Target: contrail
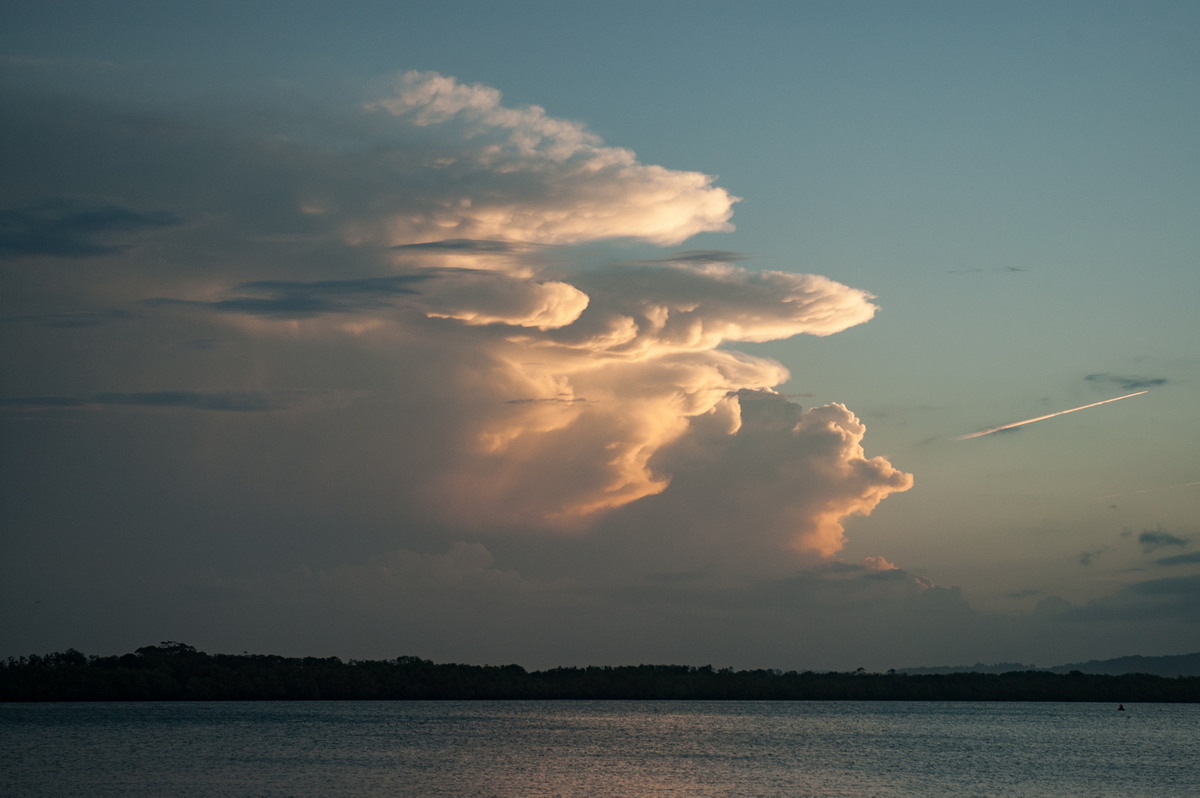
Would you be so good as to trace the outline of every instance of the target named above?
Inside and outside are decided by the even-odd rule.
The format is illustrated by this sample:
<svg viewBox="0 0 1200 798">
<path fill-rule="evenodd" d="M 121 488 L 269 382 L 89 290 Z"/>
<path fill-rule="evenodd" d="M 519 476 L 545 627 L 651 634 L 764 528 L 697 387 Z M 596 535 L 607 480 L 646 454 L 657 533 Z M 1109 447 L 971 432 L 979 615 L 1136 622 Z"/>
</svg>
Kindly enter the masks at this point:
<svg viewBox="0 0 1200 798">
<path fill-rule="evenodd" d="M 1103 495 L 1097 498 L 1106 499 L 1146 493 L 1178 488 L 1200 486 L 1200 481 L 1191 482 L 1175 485 L 1158 487 Z"/>
<path fill-rule="evenodd" d="M 1148 389 L 1141 391 L 1057 412 L 1042 416 L 1007 424 L 982 431 L 965 435 L 959 436 L 954 440 L 963 440 L 975 438 L 1001 431 L 1018 427 L 1073 412 L 1148 393 Z"/>
</svg>

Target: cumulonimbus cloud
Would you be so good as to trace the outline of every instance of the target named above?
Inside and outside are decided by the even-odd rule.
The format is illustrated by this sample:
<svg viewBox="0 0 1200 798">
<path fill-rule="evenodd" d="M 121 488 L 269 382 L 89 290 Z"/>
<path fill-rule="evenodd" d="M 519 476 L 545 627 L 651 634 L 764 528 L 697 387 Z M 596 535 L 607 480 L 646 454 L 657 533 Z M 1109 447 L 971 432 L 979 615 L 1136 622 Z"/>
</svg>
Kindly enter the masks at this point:
<svg viewBox="0 0 1200 798">
<path fill-rule="evenodd" d="M 402 513 L 416 507 L 468 537 L 505 532 L 589 530 L 605 515 L 673 489 L 682 497 L 702 482 L 754 524 L 745 546 L 828 557 L 842 547 L 842 518 L 871 511 L 885 495 L 908 488 L 910 477 L 862 451 L 863 423 L 841 405 L 803 410 L 771 392 L 790 377 L 781 363 L 731 349 L 737 343 L 830 335 L 870 320 L 877 311 L 871 294 L 820 275 L 746 267 L 737 253 L 698 249 L 599 268 L 576 267 L 569 246 L 611 238 L 675 246 L 697 233 L 729 230 L 735 198 L 706 174 L 641 163 L 631 150 L 610 146 L 578 122 L 554 118 L 537 106 L 505 107 L 497 90 L 426 71 L 395 77 L 386 96 L 348 111 L 344 138 L 273 135 L 268 143 L 243 134 L 235 144 L 183 136 L 153 143 L 187 165 L 225 157 L 240 168 L 222 168 L 206 195 L 187 208 L 192 225 L 164 226 L 153 265 L 131 258 L 128 272 L 96 293 L 114 308 L 116 288 L 147 291 L 138 298 L 139 324 L 178 327 L 183 341 L 214 341 L 223 327 L 232 328 L 242 348 L 208 347 L 203 365 L 210 380 L 240 373 L 255 391 L 301 390 L 307 378 L 326 390 L 343 374 L 385 393 L 370 409 L 375 425 L 394 407 L 383 436 L 400 444 L 389 448 L 361 442 L 370 457 L 344 452 L 356 442 L 340 436 L 328 450 L 372 475 L 397 473 L 392 500 Z M 154 204 L 130 202 L 130 207 L 168 207 L 172 186 L 154 186 Z M 262 184 L 258 206 L 241 199 L 244 181 Z M 209 235 L 221 239 L 214 262 L 196 262 L 208 249 Z M 762 431 L 771 411 L 787 418 L 784 427 Z M 178 406 L 218 408 L 211 400 L 192 398 Z M 712 524 L 697 524 L 704 535 L 723 534 Z M 684 448 L 697 454 L 690 464 L 675 456 Z"/>
</svg>

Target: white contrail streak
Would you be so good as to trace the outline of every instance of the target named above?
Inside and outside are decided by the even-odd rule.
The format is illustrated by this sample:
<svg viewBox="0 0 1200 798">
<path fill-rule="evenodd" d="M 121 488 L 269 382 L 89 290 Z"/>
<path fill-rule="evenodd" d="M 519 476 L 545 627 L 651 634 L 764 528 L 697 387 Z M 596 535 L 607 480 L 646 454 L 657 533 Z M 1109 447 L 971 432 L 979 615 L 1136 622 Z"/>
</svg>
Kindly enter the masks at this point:
<svg viewBox="0 0 1200 798">
<path fill-rule="evenodd" d="M 1184 487 L 1189 487 L 1200 486 L 1200 481 L 1193 481 L 1195 482 L 1184 483 L 1176 485 L 1166 486 L 1116 493 L 1099 496 L 1100 499 L 1109 499 L 1113 498 L 1147 493 Z"/>
<path fill-rule="evenodd" d="M 959 436 L 954 440 L 963 440 L 975 438 L 1037 422 L 1058 416 L 1144 394 L 1149 390 L 1141 391 L 1057 412 L 1042 416 L 1007 424 L 974 433 Z"/>
</svg>

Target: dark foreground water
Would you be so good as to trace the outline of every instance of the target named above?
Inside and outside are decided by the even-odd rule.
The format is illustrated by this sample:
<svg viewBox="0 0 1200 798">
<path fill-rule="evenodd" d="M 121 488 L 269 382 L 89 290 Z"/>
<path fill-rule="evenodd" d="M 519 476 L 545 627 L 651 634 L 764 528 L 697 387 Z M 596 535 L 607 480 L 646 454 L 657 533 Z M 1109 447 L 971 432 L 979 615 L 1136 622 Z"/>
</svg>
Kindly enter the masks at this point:
<svg viewBox="0 0 1200 798">
<path fill-rule="evenodd" d="M 0 704 L 0 796 L 471 796 L 917 796 L 1200 796 L 1200 705 L 1129 705 L 1124 713 L 1109 704 L 835 702 L 371 702 Z"/>
</svg>

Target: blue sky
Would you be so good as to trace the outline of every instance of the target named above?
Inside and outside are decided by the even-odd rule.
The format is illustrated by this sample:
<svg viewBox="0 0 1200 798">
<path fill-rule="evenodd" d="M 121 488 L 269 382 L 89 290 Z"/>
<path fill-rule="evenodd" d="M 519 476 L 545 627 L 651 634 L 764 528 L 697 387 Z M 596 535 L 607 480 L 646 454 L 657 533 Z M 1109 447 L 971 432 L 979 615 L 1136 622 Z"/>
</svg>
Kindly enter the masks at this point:
<svg viewBox="0 0 1200 798">
<path fill-rule="evenodd" d="M 107 653 L 173 638 L 210 650 L 562 664 L 664 661 L 792 668 L 880 668 L 1006 660 L 1040 664 L 1193 650 L 1200 582 L 1196 400 L 1200 234 L 1199 8 L 1189 3 L 409 3 L 14 3 L 0 37 L 4 162 L 0 167 L 4 587 L 3 654 L 74 648 Z M 959 436 L 1144 390 L 1148 393 L 976 439 Z"/>
</svg>

